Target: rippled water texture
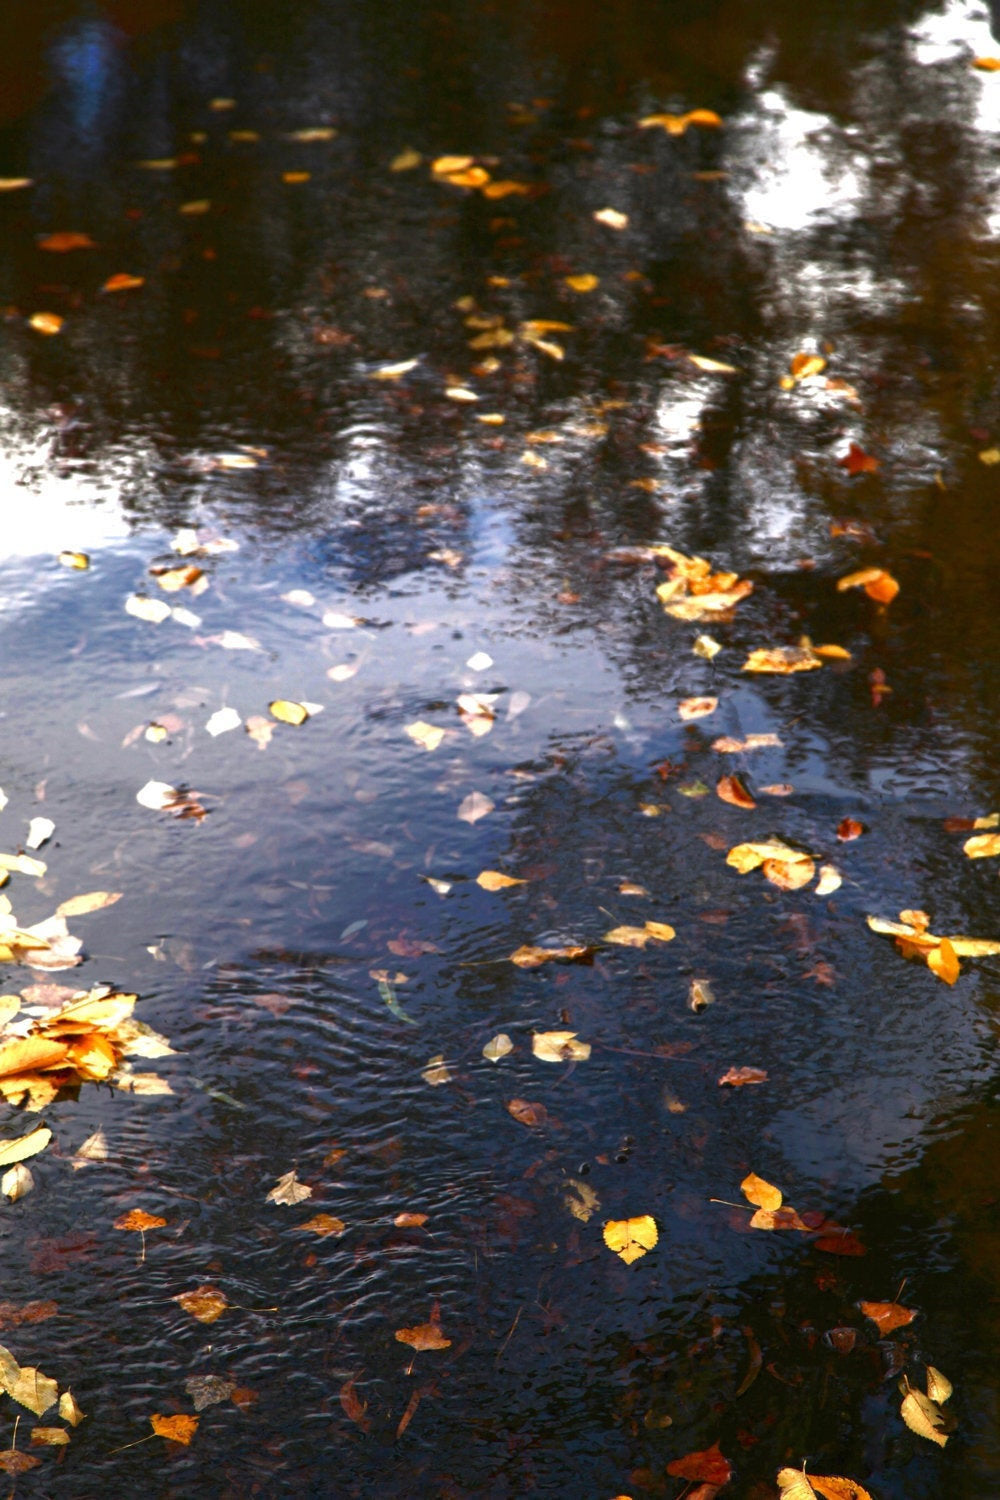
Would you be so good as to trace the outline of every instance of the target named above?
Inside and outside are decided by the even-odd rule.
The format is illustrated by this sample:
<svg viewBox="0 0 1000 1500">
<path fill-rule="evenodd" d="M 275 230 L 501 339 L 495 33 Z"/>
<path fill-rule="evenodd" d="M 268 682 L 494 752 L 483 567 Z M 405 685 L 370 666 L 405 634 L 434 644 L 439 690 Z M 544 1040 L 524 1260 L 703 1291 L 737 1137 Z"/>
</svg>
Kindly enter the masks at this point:
<svg viewBox="0 0 1000 1500">
<path fill-rule="evenodd" d="M 988 9 L 970 0 L 747 5 L 734 0 L 521 3 L 9 4 L 0 25 L 0 641 L 0 848 L 23 850 L 32 817 L 54 820 L 40 877 L 15 871 L 3 891 L 22 929 L 81 892 L 121 892 L 115 905 L 67 919 L 84 959 L 63 973 L 3 966 L 21 1032 L 59 1004 L 49 985 L 120 988 L 174 1053 L 128 1060 L 171 1090 L 136 1094 L 89 1081 L 33 1116 L 3 1105 L 5 1139 L 45 1121 L 54 1140 L 30 1162 L 34 1191 L 2 1208 L 1 1338 L 16 1360 L 71 1388 L 86 1417 L 60 1448 L 31 1447 L 31 1427 L 67 1425 L 1 1399 L 0 1441 L 41 1461 L 16 1481 L 22 1496 L 664 1497 L 692 1494 L 666 1465 L 718 1442 L 734 1473 L 724 1496 L 767 1500 L 783 1464 L 856 1479 L 878 1500 L 988 1497 L 1000 1486 L 996 957 L 966 958 L 952 987 L 865 923 L 923 909 L 934 932 L 1000 939 L 996 859 L 964 856 L 971 821 L 998 810 L 1000 70 Z M 662 543 L 754 585 L 721 619 L 677 619 L 656 596 L 673 569 Z M 838 889 L 785 889 L 726 863 L 733 845 L 778 837 L 840 872 Z M 898 1377 L 922 1384 L 927 1363 L 951 1377 L 956 1429 L 942 1449 L 903 1426 Z M 810 1232 L 751 1230 L 739 1185 L 750 1171 L 779 1186 Z M 744 674 L 747 653 L 808 638 L 844 653 L 794 676 Z M 631 1266 L 604 1245 L 603 1224 L 653 1216 L 659 1243 Z M 590 1056 L 549 1063 L 532 1054 L 533 1032 L 576 1032 Z M 135 800 L 149 780 L 194 794 L 194 817 L 178 818 Z M 885 569 L 901 587 L 888 606 L 836 581 L 862 568 Z M 898 1301 L 918 1316 L 883 1338 L 858 1301 Z M 222 1316 L 202 1324 L 175 1299 L 205 1285 L 225 1296 Z M 151 1434 L 151 1416 L 200 1415 L 189 1446 Z M 581 962 L 511 963 L 522 945 L 584 949 Z M 623 947 L 607 932 L 668 922 L 676 938 Z M 142 1237 L 113 1226 L 135 1208 L 167 1221 Z M 151 570 L 188 565 L 203 577 L 170 593 Z M 289 1205 L 267 1196 L 292 1171 L 312 1195 Z M 396 1334 L 428 1324 L 444 1347 L 415 1349 Z M 312 706 L 299 726 L 268 712 L 275 699 Z M 692 110 L 719 117 L 669 127 L 639 121 Z M 728 1068 L 763 1069 L 765 1082 L 720 1087 Z M 683 718 L 679 704 L 717 696 L 711 715 Z M 489 891 L 475 877 L 489 869 L 521 882 Z M 241 722 L 214 736 L 205 726 L 223 708 Z M 107 1156 L 73 1160 L 100 1129 Z M 514 1049 L 494 1061 L 482 1051 L 501 1032 Z"/>
</svg>

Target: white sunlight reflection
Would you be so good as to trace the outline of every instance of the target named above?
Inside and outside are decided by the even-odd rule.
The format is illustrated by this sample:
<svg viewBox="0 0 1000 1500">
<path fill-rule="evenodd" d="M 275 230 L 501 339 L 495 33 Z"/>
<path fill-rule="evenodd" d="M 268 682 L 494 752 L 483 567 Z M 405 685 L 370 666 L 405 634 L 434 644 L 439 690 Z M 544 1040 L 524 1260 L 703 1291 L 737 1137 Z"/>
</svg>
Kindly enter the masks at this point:
<svg viewBox="0 0 1000 1500">
<path fill-rule="evenodd" d="M 50 464 L 51 435 L 43 432 L 32 442 L 0 441 L 0 561 L 44 555 L 54 556 L 64 549 L 93 552 L 130 536 L 130 527 L 117 497 L 109 491 L 108 482 L 72 472 L 55 473 Z"/>
</svg>

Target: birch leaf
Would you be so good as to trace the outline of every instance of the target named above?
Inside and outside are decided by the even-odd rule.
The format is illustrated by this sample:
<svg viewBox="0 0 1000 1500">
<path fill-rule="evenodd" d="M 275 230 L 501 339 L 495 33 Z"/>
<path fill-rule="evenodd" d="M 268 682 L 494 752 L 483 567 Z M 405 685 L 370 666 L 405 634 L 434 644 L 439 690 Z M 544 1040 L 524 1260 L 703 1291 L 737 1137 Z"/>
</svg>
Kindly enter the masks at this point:
<svg viewBox="0 0 1000 1500">
<path fill-rule="evenodd" d="M 901 1406 L 900 1413 L 907 1426 L 918 1435 L 943 1447 L 948 1442 L 948 1435 L 943 1429 L 945 1421 L 944 1415 L 939 1406 L 929 1397 L 911 1387 L 904 1396 Z"/>
</svg>

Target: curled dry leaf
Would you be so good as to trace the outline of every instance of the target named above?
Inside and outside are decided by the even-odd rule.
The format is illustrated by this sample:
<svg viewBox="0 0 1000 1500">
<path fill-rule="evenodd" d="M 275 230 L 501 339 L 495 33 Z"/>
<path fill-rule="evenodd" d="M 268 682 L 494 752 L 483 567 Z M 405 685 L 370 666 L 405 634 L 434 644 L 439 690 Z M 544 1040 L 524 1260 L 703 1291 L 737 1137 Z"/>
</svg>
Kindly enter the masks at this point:
<svg viewBox="0 0 1000 1500">
<path fill-rule="evenodd" d="M 495 1063 L 513 1051 L 513 1043 L 509 1035 L 500 1032 L 488 1042 L 482 1049 L 482 1054 L 485 1059 Z"/>
<path fill-rule="evenodd" d="M 290 1206 L 302 1201 L 312 1196 L 312 1188 L 299 1181 L 295 1171 L 291 1170 L 280 1177 L 275 1185 L 268 1193 L 265 1201 Z"/>
<path fill-rule="evenodd" d="M 532 1053 L 541 1060 L 556 1063 L 567 1061 L 578 1061 L 587 1060 L 591 1054 L 591 1044 L 578 1041 L 576 1032 L 568 1031 L 534 1032 L 532 1040 Z"/>
<path fill-rule="evenodd" d="M 657 1245 L 658 1231 L 655 1220 L 651 1215 L 646 1214 L 620 1221 L 606 1221 L 603 1227 L 604 1243 L 627 1264 L 632 1264 Z"/>
<path fill-rule="evenodd" d="M 842 1476 L 830 1476 L 810 1475 L 809 1478 L 814 1492 L 825 1500 L 873 1500 L 870 1492 L 856 1481 Z"/>
<path fill-rule="evenodd" d="M 883 1336 L 895 1329 L 910 1324 L 916 1316 L 916 1311 L 894 1302 L 880 1302 L 862 1301 L 858 1304 L 863 1314 L 874 1322 Z"/>
<path fill-rule="evenodd" d="M 439 1321 L 432 1321 L 422 1325 L 395 1330 L 396 1341 L 412 1346 L 416 1351 L 440 1350 L 451 1346 L 452 1341 L 444 1336 Z"/>
<path fill-rule="evenodd" d="M 207 1284 L 202 1284 L 194 1290 L 176 1295 L 170 1300 L 177 1301 L 182 1308 L 199 1322 L 210 1324 L 216 1321 L 226 1309 L 228 1303 L 224 1293 L 219 1289 Z"/>
<path fill-rule="evenodd" d="M 185 1414 L 165 1415 L 157 1413 L 150 1417 L 150 1423 L 155 1434 L 186 1446 L 190 1444 L 197 1430 L 199 1423 L 198 1417 Z"/>
</svg>

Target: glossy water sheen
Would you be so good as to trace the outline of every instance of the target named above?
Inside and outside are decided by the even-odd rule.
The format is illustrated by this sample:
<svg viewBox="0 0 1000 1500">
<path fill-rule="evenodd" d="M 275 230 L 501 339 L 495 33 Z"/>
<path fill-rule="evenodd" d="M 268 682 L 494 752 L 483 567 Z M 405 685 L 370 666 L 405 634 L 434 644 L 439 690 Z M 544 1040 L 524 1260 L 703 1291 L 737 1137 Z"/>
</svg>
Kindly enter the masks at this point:
<svg viewBox="0 0 1000 1500">
<path fill-rule="evenodd" d="M 19 1496 L 681 1496 L 667 1462 L 718 1441 L 736 1469 L 728 1494 L 765 1500 L 783 1463 L 855 1477 L 879 1500 L 991 1495 L 997 1489 L 997 959 L 970 961 L 953 989 L 867 931 L 865 915 L 923 906 L 938 931 L 1000 936 L 996 862 L 966 860 L 943 820 L 998 808 L 998 469 L 977 456 L 999 442 L 1000 75 L 971 69 L 971 56 L 1000 53 L 978 4 L 826 3 L 321 4 L 6 7 L 0 172 L 35 184 L 1 196 L 0 567 L 2 847 L 16 849 L 33 814 L 55 819 L 45 880 L 7 886 L 22 923 L 96 886 L 125 892 L 116 907 L 71 921 L 87 960 L 58 981 L 138 990 L 140 1017 L 172 1039 L 171 1097 L 133 1098 L 89 1085 L 45 1112 L 56 1140 L 33 1164 L 35 1192 L 2 1212 L 4 1300 L 55 1299 L 57 1316 L 2 1333 L 17 1358 L 72 1386 L 88 1421 L 17 1483 Z M 661 540 L 754 579 L 732 623 L 703 627 L 666 618 L 655 598 L 658 567 L 608 555 Z M 142 623 L 123 609 L 183 525 L 239 544 L 209 562 L 196 625 Z M 868 1253 L 835 1258 L 800 1234 L 751 1232 L 733 1201 L 750 1169 L 851 1229 Z M 783 892 L 725 865 L 731 844 L 773 833 L 802 842 L 843 871 L 835 896 Z M 915 1381 L 929 1361 L 953 1379 L 958 1430 L 942 1452 L 899 1420 L 893 1348 Z M 565 321 L 563 361 L 518 342 L 486 369 L 455 303 L 466 296 L 480 315 Z M 613 924 L 670 921 L 673 944 L 600 949 L 592 964 L 518 970 L 507 958 L 521 943 L 596 943 Z M 252 1405 L 212 1405 L 188 1449 L 144 1438 L 151 1414 L 193 1410 L 184 1381 L 211 1373 L 252 1391 Z M 852 661 L 788 679 L 743 677 L 745 651 L 804 634 L 848 647 Z M 203 725 L 220 706 L 260 715 L 277 696 L 321 702 L 324 713 L 259 747 L 241 730 L 212 739 Z M 495 201 L 430 180 L 429 158 L 471 152 L 533 193 Z M 134 795 L 150 777 L 200 790 L 211 813 L 200 825 L 146 811 Z M 660 1245 L 630 1268 L 602 1245 L 603 1220 L 655 1214 Z M 794 354 L 819 348 L 857 395 L 779 385 Z M 588 1061 L 554 1066 L 531 1056 L 531 1031 L 559 1028 L 593 1043 Z M 888 612 L 834 580 L 867 564 L 889 568 L 903 586 Z M 755 813 L 681 791 L 739 768 L 759 795 Z M 897 1297 L 921 1316 L 880 1344 L 856 1302 Z M 205 1282 L 239 1305 L 205 1327 L 170 1299 Z M 474 739 L 454 708 L 464 690 L 497 693 L 493 732 Z M 698 106 L 726 122 L 673 138 L 636 120 Z M 437 1309 L 450 1348 L 415 1354 L 393 1337 Z M 138 1206 L 169 1221 L 138 1251 L 113 1220 Z M 724 758 L 714 737 L 776 731 L 784 747 Z M 40 235 L 85 230 L 98 248 L 58 255 L 35 248 Z M 293 1167 L 314 1195 L 294 1208 L 264 1201 Z M 110 1159 L 74 1172 L 68 1158 L 100 1124 Z M 587 1224 L 566 1209 L 567 1177 L 601 1200 Z M 685 726 L 679 699 L 717 692 L 718 713 Z M 853 478 L 837 462 L 852 439 L 881 463 Z M 514 1097 L 546 1106 L 547 1124 L 528 1129 L 504 1107 Z M 320 1239 L 296 1227 L 320 1211 L 342 1218 L 344 1235 Z M 767 1069 L 763 1086 L 718 1088 L 734 1064 Z M 448 730 L 430 754 L 404 733 L 419 718 Z M 528 882 L 491 895 L 474 883 L 485 867 Z M 455 814 L 473 790 L 495 803 L 475 826 Z M 857 1330 L 854 1352 L 838 1355 L 823 1335 L 840 1324 Z M 704 627 L 724 646 L 711 666 L 690 651 Z M 370 971 L 406 974 L 391 1010 Z M 709 979 L 716 1004 L 691 1012 L 691 979 Z M 866 523 L 871 540 L 830 537 L 841 517 Z M 89 550 L 89 572 L 59 567 L 61 547 Z M 516 1049 L 494 1065 L 481 1049 L 500 1030 Z M 143 288 L 102 295 L 108 275 L 142 275 Z M 38 310 L 66 318 L 54 338 L 27 326 Z M 698 370 L 684 350 L 737 366 L 734 376 Z M 293 143 L 286 133 L 327 124 L 336 139 Z M 398 382 L 372 378 L 382 364 L 418 361 Z M 422 1071 L 442 1053 L 451 1081 L 431 1087 Z M 258 650 L 224 650 L 223 630 L 254 636 Z M 141 729 L 171 714 L 169 739 L 150 745 Z M 593 221 L 605 206 L 630 216 L 623 231 Z M 764 1369 L 740 1396 L 755 1341 Z M 7 992 L 40 977 L 8 967 Z M 868 832 L 838 843 L 844 815 Z M 389 171 L 408 146 L 424 163 Z M 134 164 L 182 155 L 169 172 Z M 583 295 L 562 278 L 599 276 Z"/>
</svg>

